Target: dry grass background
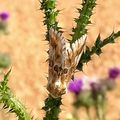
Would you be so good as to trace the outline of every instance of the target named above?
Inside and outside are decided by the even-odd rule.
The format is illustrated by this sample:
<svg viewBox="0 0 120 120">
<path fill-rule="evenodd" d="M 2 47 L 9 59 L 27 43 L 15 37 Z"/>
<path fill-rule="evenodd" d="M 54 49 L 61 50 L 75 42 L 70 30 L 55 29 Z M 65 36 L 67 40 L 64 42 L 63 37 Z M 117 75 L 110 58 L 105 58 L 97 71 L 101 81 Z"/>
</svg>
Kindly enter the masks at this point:
<svg viewBox="0 0 120 120">
<path fill-rule="evenodd" d="M 11 56 L 12 62 L 12 72 L 10 76 L 9 85 L 12 90 L 17 97 L 26 105 L 29 112 L 37 118 L 41 120 L 44 115 L 44 113 L 41 109 L 44 104 L 44 100 L 47 96 L 47 92 L 45 86 L 47 83 L 47 78 L 46 80 L 48 66 L 45 60 L 47 59 L 47 55 L 46 51 L 48 48 L 47 42 L 44 41 L 45 37 L 45 26 L 43 26 L 43 13 L 39 10 L 40 4 L 38 0 L 0 0 L 0 12 L 5 11 L 10 12 L 10 17 L 8 29 L 9 29 L 9 35 L 5 36 L 6 35 L 0 35 L 0 52 L 7 53 Z M 102 38 L 109 36 L 112 32 L 120 30 L 120 0 L 97 0 L 97 6 L 94 10 L 93 15 L 91 18 L 92 24 L 88 26 L 88 38 L 87 43 L 90 47 L 94 42 L 98 34 L 100 33 Z M 84 66 L 84 73 L 78 73 L 79 76 L 83 74 L 91 76 L 97 75 L 100 76 L 105 77 L 109 68 L 116 66 L 120 67 L 120 38 L 117 38 L 115 44 L 109 45 L 103 48 L 103 54 L 99 57 L 94 55 L 91 62 Z M 70 38 L 69 34 L 71 33 L 71 28 L 75 25 L 72 19 L 78 16 L 77 12 L 75 8 L 78 7 L 81 1 L 77 0 L 58 0 L 58 8 L 62 10 L 60 14 L 58 19 L 61 26 L 65 32 L 64 34 L 66 38 Z M 108 94 L 108 101 L 109 101 L 107 109 L 107 120 L 120 120 L 120 79 L 118 79 L 116 88 L 113 92 Z M 67 95 L 63 95 L 63 102 L 64 106 L 61 107 L 63 111 L 60 115 L 61 120 L 65 119 L 65 115 L 71 110 L 70 103 L 72 102 L 72 98 Z M 16 120 L 15 115 L 8 114 L 7 111 L 1 110 L 0 116 L 0 120 Z M 85 117 L 83 110 L 82 112 L 83 120 L 86 120 L 86 115 Z"/>
</svg>

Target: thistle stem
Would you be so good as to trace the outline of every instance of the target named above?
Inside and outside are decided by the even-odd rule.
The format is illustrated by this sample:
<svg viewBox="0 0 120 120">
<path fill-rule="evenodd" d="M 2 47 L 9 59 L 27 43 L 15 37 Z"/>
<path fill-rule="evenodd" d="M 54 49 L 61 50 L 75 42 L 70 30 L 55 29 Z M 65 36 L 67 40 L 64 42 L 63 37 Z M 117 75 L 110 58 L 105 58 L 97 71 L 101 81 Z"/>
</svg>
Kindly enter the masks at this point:
<svg viewBox="0 0 120 120">
<path fill-rule="evenodd" d="M 41 0 L 41 10 L 43 10 L 45 15 L 45 17 L 43 18 L 45 18 L 43 22 L 45 23 L 43 24 L 47 26 L 47 31 L 46 38 L 49 42 L 49 30 L 52 28 L 58 31 L 59 31 L 60 27 L 58 27 L 57 16 L 59 12 L 59 10 L 56 10 L 56 0 Z"/>
<path fill-rule="evenodd" d="M 104 102 L 104 101 L 101 95 L 99 95 L 97 100 L 96 107 L 98 118 L 100 120 L 105 120 L 105 114 L 104 107 L 105 109 Z"/>
<path fill-rule="evenodd" d="M 60 105 L 62 104 L 61 100 L 61 96 L 60 98 L 53 98 L 50 94 L 47 99 L 45 101 L 45 105 L 42 109 L 46 111 L 46 116 L 42 119 L 45 120 L 58 120 L 59 116 L 60 111 L 61 113 Z"/>
</svg>

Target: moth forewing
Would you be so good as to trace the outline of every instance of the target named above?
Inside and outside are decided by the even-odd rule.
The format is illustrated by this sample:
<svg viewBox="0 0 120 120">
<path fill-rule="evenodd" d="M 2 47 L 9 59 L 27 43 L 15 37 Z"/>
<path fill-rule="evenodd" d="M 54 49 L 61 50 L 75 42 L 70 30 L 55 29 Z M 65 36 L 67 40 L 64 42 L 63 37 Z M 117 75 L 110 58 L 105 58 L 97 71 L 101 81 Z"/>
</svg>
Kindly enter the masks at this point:
<svg viewBox="0 0 120 120">
<path fill-rule="evenodd" d="M 63 80 L 60 78 L 64 78 L 62 76 L 62 69 L 64 68 L 66 56 L 66 42 L 64 38 L 61 33 L 56 31 L 52 29 L 49 32 L 50 45 L 49 50 L 50 48 L 49 53 L 49 63 L 51 63 L 52 61 L 53 65 L 51 66 L 49 66 L 49 71 L 48 84 L 47 88 L 51 95 L 56 96 L 56 97 L 62 95 L 64 93 L 64 89 L 66 89 L 62 86 L 64 86 Z"/>
<path fill-rule="evenodd" d="M 73 52 L 75 59 L 74 57 L 75 67 L 77 66 L 82 54 L 84 50 L 84 48 L 86 41 L 87 35 L 86 34 L 84 35 L 79 39 L 75 41 L 75 42 L 72 46 L 74 50 L 74 54 Z M 74 45 L 74 44 L 75 44 L 76 45 Z M 75 49 L 74 47 L 75 46 Z"/>
</svg>

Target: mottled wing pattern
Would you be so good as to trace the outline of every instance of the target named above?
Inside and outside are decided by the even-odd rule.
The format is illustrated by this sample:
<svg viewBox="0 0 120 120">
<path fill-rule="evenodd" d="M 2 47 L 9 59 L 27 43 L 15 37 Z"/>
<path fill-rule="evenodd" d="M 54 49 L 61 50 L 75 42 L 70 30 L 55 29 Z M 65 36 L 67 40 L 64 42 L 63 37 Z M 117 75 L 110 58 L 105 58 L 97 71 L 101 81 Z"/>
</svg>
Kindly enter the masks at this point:
<svg viewBox="0 0 120 120">
<path fill-rule="evenodd" d="M 62 37 L 62 34 L 52 29 L 49 32 L 50 41 L 49 50 L 49 70 L 48 83 L 47 88 L 50 93 L 54 94 L 54 96 L 58 94 L 62 94 L 60 90 L 58 90 L 61 84 L 61 76 L 62 68 L 66 54 L 66 46 L 65 48 L 66 44 L 64 37 Z"/>
<path fill-rule="evenodd" d="M 86 41 L 87 36 L 85 35 L 84 35 L 79 39 L 74 42 L 76 43 L 72 43 L 71 47 L 68 47 L 67 50 L 67 54 L 68 58 L 67 56 L 68 59 L 66 59 L 66 64 L 67 62 L 72 65 L 70 66 L 75 69 L 76 69 L 77 66 L 83 52 Z"/>
<path fill-rule="evenodd" d="M 75 41 L 76 42 L 71 44 L 66 40 L 65 40 L 61 33 L 58 32 L 52 29 L 49 32 L 50 45 L 49 48 L 49 69 L 48 84 L 47 88 L 50 93 L 55 97 L 59 97 L 60 96 L 66 92 L 67 85 L 68 83 L 71 79 L 74 74 L 77 65 L 79 61 L 82 54 L 86 39 L 86 35 L 84 35 L 79 39 Z"/>
<path fill-rule="evenodd" d="M 58 31 L 56 31 L 52 29 L 49 31 L 50 42 L 49 51 L 49 60 L 50 66 L 54 66 L 52 65 L 56 63 L 60 65 L 61 65 L 63 61 L 65 54 L 65 45 L 66 45 L 64 37 L 62 37 L 62 34 L 57 32 Z"/>
</svg>

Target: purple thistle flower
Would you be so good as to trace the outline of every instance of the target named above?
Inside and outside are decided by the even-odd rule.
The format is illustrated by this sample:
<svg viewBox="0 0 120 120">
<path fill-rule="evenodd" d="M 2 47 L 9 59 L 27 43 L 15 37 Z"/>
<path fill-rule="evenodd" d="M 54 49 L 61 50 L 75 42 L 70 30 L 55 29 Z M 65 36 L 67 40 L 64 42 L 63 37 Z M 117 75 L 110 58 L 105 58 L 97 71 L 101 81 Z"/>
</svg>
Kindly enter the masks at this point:
<svg viewBox="0 0 120 120">
<path fill-rule="evenodd" d="M 111 68 L 109 71 L 109 78 L 114 80 L 115 79 L 120 75 L 120 69 L 115 67 L 116 68 Z"/>
<path fill-rule="evenodd" d="M 0 13 L 0 18 L 2 21 L 6 21 L 9 17 L 9 14 L 7 12 L 4 12 Z"/>
<path fill-rule="evenodd" d="M 68 90 L 71 92 L 75 93 L 77 95 L 81 92 L 83 85 L 83 81 L 80 79 L 76 80 L 71 80 L 68 86 Z"/>
</svg>

